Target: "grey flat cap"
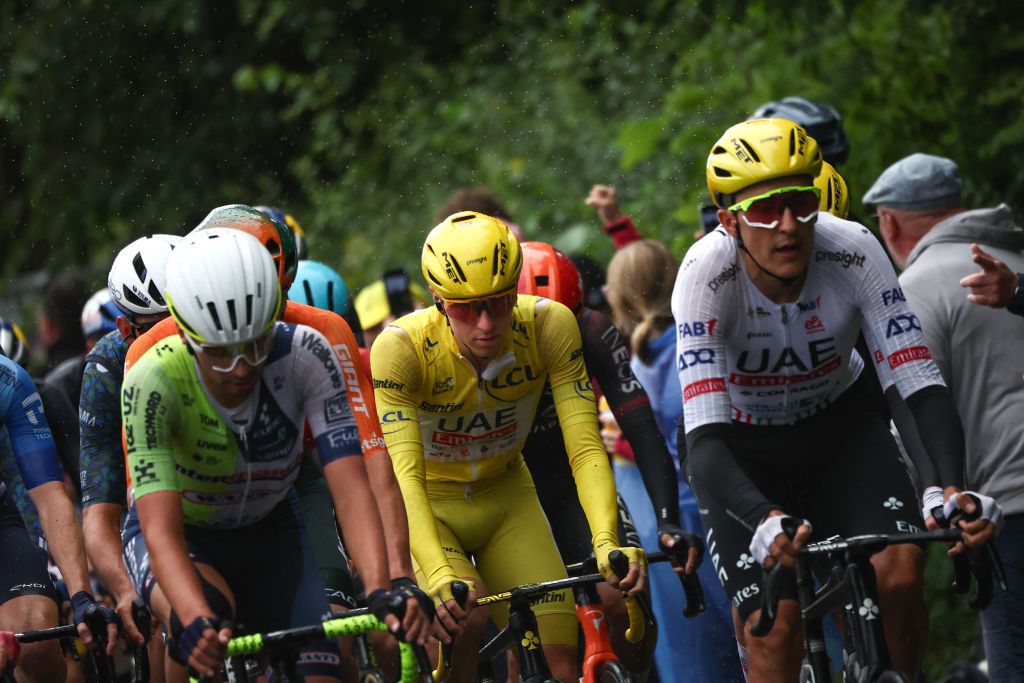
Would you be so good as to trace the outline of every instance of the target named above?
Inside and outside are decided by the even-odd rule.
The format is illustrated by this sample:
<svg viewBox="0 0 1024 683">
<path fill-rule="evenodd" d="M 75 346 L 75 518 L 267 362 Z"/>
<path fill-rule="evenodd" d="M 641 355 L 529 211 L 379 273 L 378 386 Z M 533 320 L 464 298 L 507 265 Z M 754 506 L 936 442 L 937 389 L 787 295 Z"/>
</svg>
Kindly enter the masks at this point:
<svg viewBox="0 0 1024 683">
<path fill-rule="evenodd" d="M 961 205 L 962 184 L 956 163 L 947 158 L 920 153 L 914 153 L 889 166 L 878 178 L 862 199 L 863 204 L 884 206 L 899 210 L 916 211 L 950 208 Z"/>
</svg>

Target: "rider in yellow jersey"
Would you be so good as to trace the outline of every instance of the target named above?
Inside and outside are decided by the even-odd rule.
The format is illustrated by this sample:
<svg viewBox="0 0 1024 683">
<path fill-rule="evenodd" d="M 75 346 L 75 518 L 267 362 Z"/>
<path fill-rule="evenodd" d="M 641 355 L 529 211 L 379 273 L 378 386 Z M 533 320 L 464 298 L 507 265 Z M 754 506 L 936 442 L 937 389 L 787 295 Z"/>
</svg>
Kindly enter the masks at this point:
<svg viewBox="0 0 1024 683">
<path fill-rule="evenodd" d="M 399 318 L 378 337 L 371 352 L 376 400 L 383 430 L 408 511 L 412 552 L 425 588 L 443 604 L 438 616 L 450 632 L 464 634 L 456 642 L 453 669 L 456 680 L 470 680 L 475 674 L 475 651 L 486 614 L 477 609 L 469 616 L 476 590 L 503 590 L 517 584 L 561 578 L 566 574 L 521 454 L 546 379 L 550 381 L 580 498 L 591 529 L 595 553 L 601 570 L 611 583 L 634 594 L 642 589 L 646 570 L 642 549 L 618 548 L 630 558 L 630 574 L 619 583 L 609 568 L 608 554 L 617 547 L 615 486 L 598 430 L 594 397 L 583 359 L 579 330 L 572 311 L 555 301 L 515 294 L 523 258 L 518 241 L 503 222 L 480 213 L 463 212 L 451 216 L 431 231 L 423 247 L 422 268 L 437 306 Z M 572 600 L 560 593 L 535 606 L 545 651 L 555 677 L 574 680 L 577 632 Z M 463 611 L 452 598 L 451 583 L 462 578 L 471 584 L 470 602 Z M 491 614 L 501 624 L 508 614 Z"/>
</svg>

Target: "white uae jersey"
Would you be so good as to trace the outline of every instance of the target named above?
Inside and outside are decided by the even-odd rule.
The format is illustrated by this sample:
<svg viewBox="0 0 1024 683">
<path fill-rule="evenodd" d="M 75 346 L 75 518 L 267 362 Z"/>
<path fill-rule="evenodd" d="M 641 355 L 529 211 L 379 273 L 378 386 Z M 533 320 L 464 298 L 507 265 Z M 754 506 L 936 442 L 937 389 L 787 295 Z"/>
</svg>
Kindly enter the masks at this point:
<svg viewBox="0 0 1024 683">
<path fill-rule="evenodd" d="M 683 396 L 686 432 L 711 423 L 792 424 L 826 407 L 852 385 L 864 368 L 864 361 L 853 349 L 862 328 L 883 389 L 895 385 L 904 398 L 927 386 L 945 384 L 922 337 L 920 323 L 907 304 L 894 271 L 878 240 L 863 226 L 822 212 L 818 216 L 807 277 L 797 302 L 778 305 L 762 295 L 745 272 L 736 241 L 720 227 L 693 245 L 684 257 L 671 298 L 677 333 L 677 364 Z"/>
</svg>

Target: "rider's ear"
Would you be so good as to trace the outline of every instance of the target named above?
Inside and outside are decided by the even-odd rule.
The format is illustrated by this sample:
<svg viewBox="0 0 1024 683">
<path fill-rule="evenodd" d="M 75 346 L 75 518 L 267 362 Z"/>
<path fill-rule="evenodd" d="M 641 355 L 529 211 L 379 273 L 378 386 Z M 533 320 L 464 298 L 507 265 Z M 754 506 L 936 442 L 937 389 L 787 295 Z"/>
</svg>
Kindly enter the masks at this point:
<svg viewBox="0 0 1024 683">
<path fill-rule="evenodd" d="M 729 235 L 735 237 L 736 235 L 737 214 L 726 209 L 720 208 L 717 213 L 717 215 L 719 222 L 725 229 Z"/>
</svg>

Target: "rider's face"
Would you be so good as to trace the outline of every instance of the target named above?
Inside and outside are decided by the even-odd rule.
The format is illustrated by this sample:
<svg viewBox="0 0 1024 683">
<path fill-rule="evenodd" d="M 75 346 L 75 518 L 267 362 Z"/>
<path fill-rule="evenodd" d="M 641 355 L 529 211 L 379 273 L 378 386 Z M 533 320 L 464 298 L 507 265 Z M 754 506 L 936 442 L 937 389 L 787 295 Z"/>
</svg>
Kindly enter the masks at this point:
<svg viewBox="0 0 1024 683">
<path fill-rule="evenodd" d="M 481 361 L 489 361 L 499 353 L 511 328 L 510 324 L 516 297 L 514 292 L 467 305 L 450 302 L 444 302 L 448 320 L 455 338 L 463 351 L 469 350 L 475 358 Z M 453 306 L 465 306 L 467 312 L 463 313 L 452 309 Z"/>
<path fill-rule="evenodd" d="M 719 209 L 719 219 L 730 234 L 736 236 L 738 229 L 744 245 L 756 261 L 765 269 L 782 278 L 798 278 L 806 272 L 811 256 L 816 218 L 803 221 L 797 219 L 792 208 L 787 205 L 778 219 L 778 224 L 775 228 L 752 227 L 744 220 L 745 212 L 741 211 L 732 212 L 725 209 Z M 811 179 L 805 176 L 793 176 L 761 182 L 744 189 L 733 198 L 734 203 L 783 187 L 811 185 Z M 755 269 L 747 269 L 753 276 Z"/>
<path fill-rule="evenodd" d="M 193 351 L 196 362 L 204 383 L 216 401 L 225 407 L 230 408 L 239 406 L 250 396 L 257 385 L 265 366 L 265 360 L 253 365 L 244 358 L 239 360 L 233 369 L 227 372 L 215 369 L 219 361 L 214 355 L 200 351 Z"/>
</svg>

